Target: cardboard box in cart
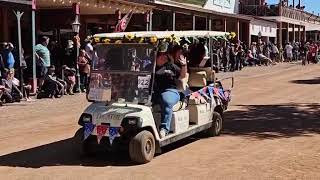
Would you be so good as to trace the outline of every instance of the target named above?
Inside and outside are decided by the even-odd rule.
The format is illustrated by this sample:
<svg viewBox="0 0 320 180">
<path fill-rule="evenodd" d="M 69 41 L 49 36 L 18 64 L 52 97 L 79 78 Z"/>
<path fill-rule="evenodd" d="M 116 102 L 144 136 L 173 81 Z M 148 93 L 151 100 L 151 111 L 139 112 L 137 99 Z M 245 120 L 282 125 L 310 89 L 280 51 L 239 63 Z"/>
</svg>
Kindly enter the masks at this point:
<svg viewBox="0 0 320 180">
<path fill-rule="evenodd" d="M 189 127 L 189 110 L 180 110 L 182 111 L 174 112 L 173 113 L 170 130 L 171 131 L 174 133 L 178 133 L 186 131 Z M 156 123 L 158 129 L 161 123 L 161 113 L 154 113 L 154 116 Z"/>
</svg>

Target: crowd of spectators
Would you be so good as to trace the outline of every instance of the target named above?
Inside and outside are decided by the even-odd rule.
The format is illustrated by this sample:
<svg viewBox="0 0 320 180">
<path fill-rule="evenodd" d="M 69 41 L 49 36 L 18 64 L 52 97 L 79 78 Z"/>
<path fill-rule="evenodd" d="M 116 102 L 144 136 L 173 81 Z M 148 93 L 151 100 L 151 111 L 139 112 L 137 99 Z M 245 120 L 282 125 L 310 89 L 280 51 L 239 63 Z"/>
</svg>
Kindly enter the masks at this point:
<svg viewBox="0 0 320 180">
<path fill-rule="evenodd" d="M 36 92 L 32 95 L 39 99 L 44 98 L 60 98 L 65 95 L 72 95 L 76 92 L 86 92 L 89 82 L 89 78 L 91 66 L 95 66 L 95 62 L 97 62 L 97 54 L 90 40 L 86 39 L 83 47 L 80 51 L 79 56 L 76 58 L 75 48 L 72 40 L 69 40 L 66 48 L 64 50 L 64 56 L 57 56 L 57 51 L 54 40 L 52 43 L 48 37 L 44 36 L 39 39 L 39 43 L 35 47 L 36 67 L 37 87 L 32 87 L 30 81 L 30 71 L 32 75 L 32 58 L 28 57 L 24 58 L 23 49 L 20 58 L 15 47 L 12 43 L 1 43 L 0 48 L 0 104 L 18 102 L 22 100 L 33 101 L 30 97 L 32 89 Z M 243 42 L 239 41 L 235 43 L 229 42 L 215 42 L 212 48 L 214 56 L 214 64 L 216 71 L 234 71 L 241 70 L 246 66 L 264 66 L 274 65 L 278 62 L 289 62 L 301 60 L 303 65 L 311 63 L 318 63 L 318 58 L 319 44 L 312 42 L 295 42 L 287 43 L 282 47 L 277 47 L 273 42 L 265 42 L 260 39 L 256 42 L 252 42 L 250 46 Z M 194 61 L 188 62 L 202 66 L 210 66 L 209 47 L 205 40 L 189 47 L 183 47 L 190 50 L 190 57 Z M 56 63 L 58 59 L 63 59 L 62 63 Z M 79 84 L 76 80 L 79 75 Z M 78 67 L 79 73 L 75 72 Z"/>
<path fill-rule="evenodd" d="M 19 58 L 17 50 L 12 43 L 1 43 L 0 48 L 0 104 L 19 102 L 23 100 L 28 101 L 34 101 L 35 99 L 50 98 L 60 98 L 65 95 L 74 95 L 74 92 L 85 92 L 89 82 L 90 66 L 94 53 L 93 48 L 89 41 L 87 41 L 85 48 L 87 50 L 81 49 L 79 57 L 76 60 L 76 55 L 72 40 L 67 42 L 71 44 L 64 50 L 70 54 L 64 57 L 69 59 L 63 62 L 57 67 L 53 61 L 57 61 L 55 58 L 57 57 L 54 50 L 50 45 L 50 38 L 44 36 L 39 39 L 39 43 L 35 47 L 36 71 L 37 83 L 37 87 L 32 87 L 30 79 L 32 79 L 32 68 L 33 70 L 32 58 L 29 57 L 25 58 L 22 51 L 22 58 Z M 78 89 L 76 85 L 77 81 L 77 75 L 76 68 L 79 67 L 80 82 Z M 35 98 L 30 98 L 30 95 L 34 95 Z M 34 93 L 30 92 L 34 89 Z"/>
</svg>

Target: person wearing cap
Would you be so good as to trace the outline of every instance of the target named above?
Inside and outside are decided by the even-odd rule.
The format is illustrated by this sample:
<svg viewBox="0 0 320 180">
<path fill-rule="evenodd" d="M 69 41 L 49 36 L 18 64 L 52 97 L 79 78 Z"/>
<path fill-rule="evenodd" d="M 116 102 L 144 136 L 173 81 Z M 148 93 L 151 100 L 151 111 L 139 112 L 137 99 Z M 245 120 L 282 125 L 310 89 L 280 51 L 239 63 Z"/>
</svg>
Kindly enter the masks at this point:
<svg viewBox="0 0 320 180">
<path fill-rule="evenodd" d="M 181 79 L 186 77 L 187 67 L 187 63 L 185 58 L 179 58 L 178 62 L 180 67 L 170 61 L 168 50 L 168 42 L 160 42 L 159 49 L 157 53 L 156 63 L 155 80 L 155 91 L 153 100 L 161 104 L 161 115 L 160 136 L 161 138 L 165 137 L 169 133 L 173 111 L 172 109 L 175 104 L 180 100 L 180 95 L 177 89 L 177 80 Z"/>
<path fill-rule="evenodd" d="M 40 40 L 40 44 L 37 44 L 35 47 L 35 56 L 36 54 L 38 72 L 39 84 L 40 88 L 43 84 L 45 75 L 46 75 L 51 64 L 50 56 L 50 52 L 48 48 L 47 47 L 49 43 L 49 39 L 47 36 L 43 36 Z"/>
<path fill-rule="evenodd" d="M 13 44 L 12 43 L 8 43 L 5 48 L 4 51 L 4 56 L 3 54 L 4 62 L 5 64 L 7 69 L 12 70 L 14 69 L 15 60 L 12 52 L 14 48 Z"/>
</svg>

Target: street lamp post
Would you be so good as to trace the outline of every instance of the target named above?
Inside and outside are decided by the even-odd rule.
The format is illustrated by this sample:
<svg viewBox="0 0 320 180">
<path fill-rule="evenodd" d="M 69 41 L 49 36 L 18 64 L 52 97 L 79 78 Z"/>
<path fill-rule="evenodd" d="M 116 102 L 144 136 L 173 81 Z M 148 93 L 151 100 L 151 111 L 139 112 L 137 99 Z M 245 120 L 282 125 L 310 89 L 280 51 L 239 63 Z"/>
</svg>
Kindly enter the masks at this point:
<svg viewBox="0 0 320 180">
<path fill-rule="evenodd" d="M 72 29 L 75 34 L 74 46 L 76 54 L 75 60 L 76 74 L 76 87 L 75 92 L 81 92 L 80 87 L 80 76 L 78 63 L 79 51 L 79 47 L 80 49 L 79 45 L 80 41 L 79 43 L 79 37 L 80 25 L 81 25 L 79 21 L 79 15 L 76 15 L 75 20 L 71 25 L 72 25 Z"/>
</svg>

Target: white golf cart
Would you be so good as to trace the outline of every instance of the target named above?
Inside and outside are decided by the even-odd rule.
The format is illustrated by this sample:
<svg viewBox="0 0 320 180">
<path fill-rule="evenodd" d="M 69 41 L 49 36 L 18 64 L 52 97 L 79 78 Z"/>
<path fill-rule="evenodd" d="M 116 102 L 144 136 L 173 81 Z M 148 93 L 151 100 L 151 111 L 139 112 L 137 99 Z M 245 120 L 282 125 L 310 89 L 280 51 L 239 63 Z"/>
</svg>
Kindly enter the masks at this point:
<svg viewBox="0 0 320 180">
<path fill-rule="evenodd" d="M 159 130 L 161 115 L 159 105 L 153 104 L 151 100 L 153 92 L 156 53 L 159 41 L 177 42 L 190 37 L 205 38 L 210 42 L 214 39 L 220 38 L 224 38 L 227 34 L 223 32 L 201 31 L 185 31 L 179 32 L 167 31 L 165 32 L 142 32 L 120 33 L 97 34 L 93 38 L 97 44 L 95 46 L 99 60 L 92 63 L 92 68 L 89 91 L 87 95 L 88 100 L 93 103 L 84 111 L 79 120 L 79 123 L 82 127 L 83 137 L 82 148 L 85 153 L 94 153 L 97 148 L 102 149 L 112 149 L 120 147 L 124 147 L 128 148 L 130 157 L 135 163 L 146 163 L 152 160 L 155 154 L 161 152 L 161 147 L 165 146 L 200 132 L 205 132 L 210 136 L 215 136 L 219 135 L 222 129 L 223 121 L 223 114 L 226 109 L 230 100 L 231 89 L 233 86 L 233 77 L 232 80 L 232 86 L 229 90 L 223 89 L 221 82 L 215 80 L 215 75 L 212 67 L 202 68 L 191 68 L 188 77 L 180 81 L 182 92 L 188 87 L 194 90 L 182 98 L 174 108 L 170 134 L 161 139 L 159 135 Z"/>
</svg>

